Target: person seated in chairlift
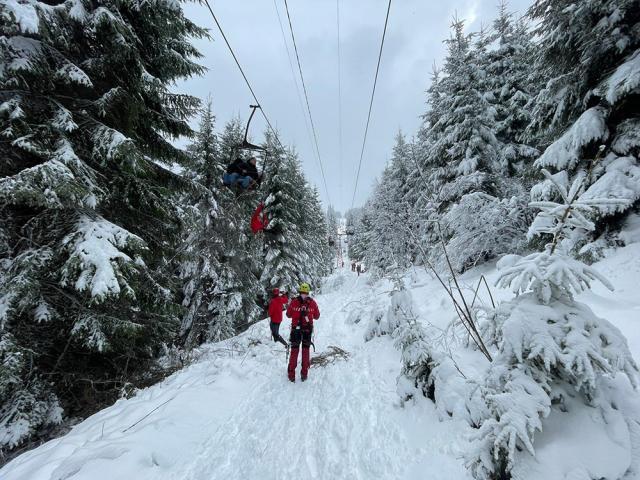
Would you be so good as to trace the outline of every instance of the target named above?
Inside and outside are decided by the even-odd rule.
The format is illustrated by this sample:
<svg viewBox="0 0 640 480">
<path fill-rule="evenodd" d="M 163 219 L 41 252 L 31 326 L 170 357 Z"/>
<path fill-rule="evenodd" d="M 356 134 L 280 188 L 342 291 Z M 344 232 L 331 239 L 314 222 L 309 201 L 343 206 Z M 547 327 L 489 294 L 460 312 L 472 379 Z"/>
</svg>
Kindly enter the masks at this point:
<svg viewBox="0 0 640 480">
<path fill-rule="evenodd" d="M 241 157 L 239 157 L 228 166 L 226 172 L 223 176 L 223 181 L 224 185 L 229 186 L 240 185 L 243 189 L 247 189 L 255 182 L 251 174 L 251 170 L 250 163 L 245 162 Z M 253 169 L 255 170 L 255 165 L 253 165 Z"/>
<path fill-rule="evenodd" d="M 246 164 L 246 173 L 251 179 L 250 184 L 250 188 L 259 185 L 261 181 L 261 178 L 258 172 L 257 167 L 257 159 L 252 156 Z"/>
</svg>

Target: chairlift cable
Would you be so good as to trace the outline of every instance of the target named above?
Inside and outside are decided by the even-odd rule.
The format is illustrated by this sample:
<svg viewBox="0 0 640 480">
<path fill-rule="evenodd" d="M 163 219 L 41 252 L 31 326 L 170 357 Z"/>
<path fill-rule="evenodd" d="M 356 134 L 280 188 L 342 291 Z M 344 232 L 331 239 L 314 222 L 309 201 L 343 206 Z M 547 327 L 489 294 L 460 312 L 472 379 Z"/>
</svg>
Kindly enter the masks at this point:
<svg viewBox="0 0 640 480">
<path fill-rule="evenodd" d="M 330 199 L 329 191 L 327 185 L 324 169 L 318 143 L 317 135 L 311 112 L 306 85 L 304 79 L 298 50 L 296 42 L 287 0 L 284 0 L 285 7 L 287 15 L 290 30 L 296 58 L 306 103 L 315 145 L 320 165 L 322 178 L 329 203 L 331 205 L 332 203 Z"/>
<path fill-rule="evenodd" d="M 269 128 L 273 133 L 275 139 L 282 149 L 286 151 L 286 149 L 280 140 L 277 132 L 274 128 L 261 105 L 262 105 L 248 79 L 234 51 L 229 42 L 227 37 L 222 28 L 220 23 L 211 6 L 208 0 L 204 0 L 204 3 L 207 7 L 220 33 L 238 68 L 246 84 L 250 91 L 253 98 L 257 105 Z"/>
<path fill-rule="evenodd" d="M 294 71 L 293 62 L 289 46 L 286 37 L 279 9 L 277 5 L 277 0 L 273 0 L 274 6 L 277 16 L 283 41 L 287 55 L 292 79 L 295 85 L 298 101 L 302 114 L 308 139 L 312 147 L 313 152 L 313 139 L 309 125 L 309 121 L 306 114 L 299 85 Z M 318 158 L 314 150 L 314 159 L 318 165 Z"/>
<path fill-rule="evenodd" d="M 338 156 L 339 164 L 338 168 L 339 182 L 340 201 L 342 201 L 343 195 L 342 170 L 343 156 L 343 143 L 342 120 L 342 97 L 341 74 L 341 46 L 340 23 L 340 0 L 336 0 L 336 12 L 337 34 L 338 71 Z"/>
<path fill-rule="evenodd" d="M 364 135 L 361 152 L 356 177 L 351 207 L 353 208 L 355 200 L 361 168 L 366 142 L 371 116 L 373 103 L 375 95 L 381 60 L 388 24 L 389 16 L 392 0 L 389 0 L 386 15 L 384 27 L 379 53 L 370 102 Z"/>
</svg>

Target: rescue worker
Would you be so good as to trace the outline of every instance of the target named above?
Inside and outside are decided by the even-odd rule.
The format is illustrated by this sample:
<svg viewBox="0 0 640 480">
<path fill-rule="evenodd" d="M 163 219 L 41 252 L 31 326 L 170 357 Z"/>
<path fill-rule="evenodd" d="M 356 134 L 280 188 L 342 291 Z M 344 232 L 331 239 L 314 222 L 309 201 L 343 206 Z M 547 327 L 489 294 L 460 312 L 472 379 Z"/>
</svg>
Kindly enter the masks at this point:
<svg viewBox="0 0 640 480">
<path fill-rule="evenodd" d="M 289 301 L 287 293 L 285 292 L 281 294 L 279 288 L 274 288 L 272 291 L 272 297 L 269 304 L 268 310 L 268 314 L 270 318 L 270 327 L 273 341 L 282 343 L 287 349 L 289 345 L 279 333 L 279 329 L 283 318 L 283 311 L 286 307 Z"/>
<path fill-rule="evenodd" d="M 302 283 L 298 288 L 299 296 L 292 300 L 287 309 L 287 317 L 292 318 L 290 340 L 291 350 L 288 367 L 288 377 L 291 382 L 295 382 L 295 372 L 297 365 L 298 351 L 302 343 L 301 379 L 304 383 L 307 379 L 310 362 L 310 347 L 312 343 L 313 322 L 320 317 L 320 312 L 317 304 L 309 295 L 310 291 L 310 287 L 308 283 Z"/>
</svg>

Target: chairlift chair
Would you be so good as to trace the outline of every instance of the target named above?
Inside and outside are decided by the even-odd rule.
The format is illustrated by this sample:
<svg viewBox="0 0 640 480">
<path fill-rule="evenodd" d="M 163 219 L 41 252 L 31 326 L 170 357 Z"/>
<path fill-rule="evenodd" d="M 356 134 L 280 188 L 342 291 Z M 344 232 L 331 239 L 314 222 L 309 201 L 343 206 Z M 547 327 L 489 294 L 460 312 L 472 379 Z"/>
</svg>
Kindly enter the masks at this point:
<svg viewBox="0 0 640 480">
<path fill-rule="evenodd" d="M 253 144 L 248 141 L 248 135 L 251 122 L 255 114 L 256 110 L 262 108 L 258 105 L 250 105 L 251 113 L 247 122 L 242 143 L 235 145 L 232 154 L 231 162 L 235 161 L 238 158 L 241 151 L 250 151 L 261 152 L 263 157 L 263 162 L 262 171 L 259 175 L 259 178 L 256 184 L 251 188 L 247 189 L 249 191 L 255 190 L 258 188 L 265 173 L 268 161 L 268 150 L 261 146 Z M 242 192 L 237 192 L 241 195 L 245 190 L 244 188 Z"/>
</svg>

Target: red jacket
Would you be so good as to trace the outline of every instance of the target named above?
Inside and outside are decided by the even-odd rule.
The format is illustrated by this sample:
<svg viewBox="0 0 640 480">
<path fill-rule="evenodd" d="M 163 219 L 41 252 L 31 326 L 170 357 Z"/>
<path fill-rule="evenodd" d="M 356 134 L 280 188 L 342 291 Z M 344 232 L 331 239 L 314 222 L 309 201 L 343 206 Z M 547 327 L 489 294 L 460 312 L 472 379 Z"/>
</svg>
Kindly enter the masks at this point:
<svg viewBox="0 0 640 480">
<path fill-rule="evenodd" d="M 291 301 L 287 310 L 287 317 L 292 318 L 292 328 L 296 328 L 300 322 L 301 324 L 301 328 L 309 327 L 313 327 L 313 321 L 320 317 L 320 312 L 317 303 L 310 297 L 303 301 L 301 296 L 299 296 Z M 303 314 L 306 310 L 306 315 Z"/>
<path fill-rule="evenodd" d="M 268 313 L 272 323 L 281 323 L 283 318 L 283 308 L 287 305 L 288 301 L 288 297 L 285 295 L 281 295 L 283 296 L 273 297 L 269 303 Z"/>
</svg>

